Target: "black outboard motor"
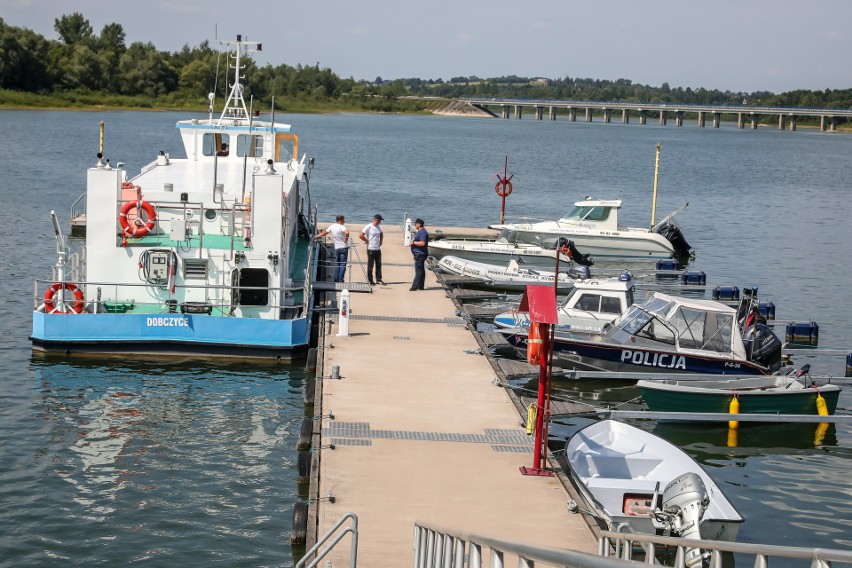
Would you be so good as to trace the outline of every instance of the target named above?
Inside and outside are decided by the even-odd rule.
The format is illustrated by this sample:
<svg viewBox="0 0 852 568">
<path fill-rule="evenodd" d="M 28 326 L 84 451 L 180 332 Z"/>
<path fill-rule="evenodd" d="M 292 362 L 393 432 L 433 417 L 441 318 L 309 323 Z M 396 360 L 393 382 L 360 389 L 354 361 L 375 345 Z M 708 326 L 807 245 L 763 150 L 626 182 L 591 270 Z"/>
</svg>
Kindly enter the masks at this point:
<svg viewBox="0 0 852 568">
<path fill-rule="evenodd" d="M 568 270 L 568 274 L 569 278 L 576 279 L 591 279 L 590 271 L 589 267 L 584 265 L 574 265 Z"/>
<path fill-rule="evenodd" d="M 681 257 L 691 255 L 691 248 L 689 244 L 686 240 L 680 228 L 676 225 L 669 222 L 664 222 L 657 228 L 657 232 L 663 236 L 672 244 L 676 256 Z"/>
<path fill-rule="evenodd" d="M 747 328 L 743 337 L 749 357 L 749 360 L 768 368 L 773 373 L 778 371 L 782 365 L 782 343 L 770 328 L 766 324 L 758 323 Z"/>
<path fill-rule="evenodd" d="M 582 254 L 575 246 L 572 241 L 560 236 L 556 243 L 556 249 L 567 249 L 571 257 L 575 263 L 585 266 L 590 266 L 594 264 L 594 259 L 588 254 Z"/>
</svg>

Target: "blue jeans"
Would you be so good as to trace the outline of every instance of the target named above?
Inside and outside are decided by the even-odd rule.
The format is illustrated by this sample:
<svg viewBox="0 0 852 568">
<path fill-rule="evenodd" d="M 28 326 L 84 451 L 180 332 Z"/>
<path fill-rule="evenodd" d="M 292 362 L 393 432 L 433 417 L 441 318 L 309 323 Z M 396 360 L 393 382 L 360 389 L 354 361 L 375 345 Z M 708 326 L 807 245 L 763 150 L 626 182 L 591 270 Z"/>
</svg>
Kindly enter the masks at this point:
<svg viewBox="0 0 852 568">
<path fill-rule="evenodd" d="M 416 254 L 415 252 L 414 257 L 415 276 L 412 284 L 412 288 L 420 290 L 423 290 L 425 286 L 425 268 L 424 264 L 427 258 L 427 254 Z"/>
<path fill-rule="evenodd" d="M 335 250 L 336 265 L 334 275 L 334 282 L 344 282 L 344 277 L 348 259 L 348 246 Z"/>
</svg>

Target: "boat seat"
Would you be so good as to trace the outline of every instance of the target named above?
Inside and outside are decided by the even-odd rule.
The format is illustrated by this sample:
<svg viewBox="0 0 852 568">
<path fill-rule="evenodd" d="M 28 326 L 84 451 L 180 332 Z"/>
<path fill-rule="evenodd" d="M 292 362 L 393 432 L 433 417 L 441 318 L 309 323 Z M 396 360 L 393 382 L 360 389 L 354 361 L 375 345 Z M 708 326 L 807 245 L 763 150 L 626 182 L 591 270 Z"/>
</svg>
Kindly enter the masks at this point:
<svg viewBox="0 0 852 568">
<path fill-rule="evenodd" d="M 658 458 L 632 458 L 626 459 L 622 456 L 613 456 L 586 454 L 583 459 L 576 465 L 578 474 L 587 477 L 597 477 L 621 479 L 629 480 L 644 476 L 654 470 L 663 460 Z"/>
<path fill-rule="evenodd" d="M 657 481 L 652 479 L 630 479 L 599 477 L 584 478 L 587 487 L 597 489 L 612 489 L 617 490 L 622 493 L 644 493 L 653 494 L 657 486 Z M 661 492 L 663 487 L 658 488 Z"/>
</svg>

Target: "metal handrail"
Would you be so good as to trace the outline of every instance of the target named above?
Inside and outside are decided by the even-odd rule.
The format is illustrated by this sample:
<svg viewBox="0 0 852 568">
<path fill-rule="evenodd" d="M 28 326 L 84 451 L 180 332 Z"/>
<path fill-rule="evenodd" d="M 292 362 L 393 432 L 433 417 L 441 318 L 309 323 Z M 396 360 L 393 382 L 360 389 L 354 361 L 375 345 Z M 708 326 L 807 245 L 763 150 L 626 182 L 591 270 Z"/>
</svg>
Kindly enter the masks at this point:
<svg viewBox="0 0 852 568">
<path fill-rule="evenodd" d="M 685 549 L 698 547 L 702 550 L 710 552 L 710 567 L 722 567 L 722 552 L 755 555 L 754 567 L 767 566 L 769 557 L 793 559 L 807 559 L 811 561 L 811 568 L 828 568 L 832 562 L 852 563 L 852 551 L 836 549 L 796 547 L 759 544 L 687 539 L 672 537 L 633 533 L 628 534 L 601 530 L 598 542 L 600 555 L 610 558 L 617 555 L 626 560 L 632 559 L 633 543 L 639 543 L 650 550 L 645 563 L 650 564 L 655 561 L 654 552 L 658 545 L 677 548 L 674 568 L 685 568 Z"/>
<path fill-rule="evenodd" d="M 523 568 L 538 566 L 540 562 L 550 566 L 585 568 L 638 568 L 644 564 L 636 561 L 607 558 L 583 552 L 552 548 L 544 548 L 505 541 L 462 531 L 453 531 L 415 521 L 414 530 L 414 568 L 483 568 L 483 549 L 487 549 L 490 561 L 487 565 L 493 568 L 501 568 L 505 565 L 504 558 L 507 554 L 518 558 L 518 567 Z"/>
<path fill-rule="evenodd" d="M 308 550 L 302 558 L 296 563 L 295 568 L 312 568 L 318 565 L 321 560 L 331 552 L 334 548 L 348 533 L 352 533 L 352 541 L 350 551 L 350 568 L 355 568 L 357 563 L 358 533 L 358 518 L 355 513 L 349 512 L 341 517 L 318 541 L 315 545 Z M 341 532 L 335 535 L 335 533 L 347 520 L 351 520 L 351 526 L 347 527 Z M 335 537 L 326 547 L 321 550 L 319 549 L 333 536 Z M 308 560 L 312 555 L 317 553 L 319 551 L 316 558 L 306 564 Z"/>
<path fill-rule="evenodd" d="M 71 204 L 71 220 L 75 219 L 86 212 L 86 192 L 84 192 Z M 82 201 L 82 209 L 79 208 L 79 205 Z"/>
</svg>

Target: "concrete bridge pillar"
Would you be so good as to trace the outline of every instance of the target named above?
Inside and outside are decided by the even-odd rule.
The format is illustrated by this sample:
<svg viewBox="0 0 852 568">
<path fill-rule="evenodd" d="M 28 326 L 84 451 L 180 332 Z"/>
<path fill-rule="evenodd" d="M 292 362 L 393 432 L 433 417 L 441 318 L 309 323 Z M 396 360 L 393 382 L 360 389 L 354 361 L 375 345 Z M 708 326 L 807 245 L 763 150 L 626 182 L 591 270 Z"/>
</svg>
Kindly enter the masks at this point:
<svg viewBox="0 0 852 568">
<path fill-rule="evenodd" d="M 836 118 L 832 116 L 829 120 L 829 130 L 832 132 L 836 132 L 838 122 Z"/>
<path fill-rule="evenodd" d="M 588 122 L 592 122 L 592 109 L 588 107 L 586 108 L 585 109 L 585 121 Z"/>
<path fill-rule="evenodd" d="M 627 125 L 630 121 L 630 113 L 629 109 L 623 109 L 622 112 L 622 123 Z"/>
<path fill-rule="evenodd" d="M 517 119 L 521 119 L 522 117 L 522 106 L 520 105 L 515 105 L 514 110 L 515 118 Z"/>
<path fill-rule="evenodd" d="M 667 123 L 667 111 L 663 110 L 661 112 L 660 110 L 659 120 L 659 124 L 664 127 Z"/>
<path fill-rule="evenodd" d="M 676 126 L 680 127 L 683 126 L 683 120 L 684 112 L 682 111 L 676 111 Z"/>
<path fill-rule="evenodd" d="M 542 120 L 543 116 L 543 108 L 539 106 L 535 106 L 534 108 L 535 118 L 537 120 Z"/>
<path fill-rule="evenodd" d="M 603 108 L 604 116 L 604 122 L 606 123 L 610 123 L 611 121 L 611 109 L 607 108 Z"/>
<path fill-rule="evenodd" d="M 783 114 L 779 114 L 778 119 L 778 129 L 780 130 L 784 130 L 786 125 L 785 122 L 785 117 Z"/>
<path fill-rule="evenodd" d="M 647 120 L 647 111 L 643 110 L 639 110 L 639 121 L 640 125 L 645 125 Z"/>
<path fill-rule="evenodd" d="M 572 107 L 568 107 L 568 111 L 569 121 L 571 122 L 575 122 L 576 120 L 576 108 Z"/>
<path fill-rule="evenodd" d="M 826 115 L 825 117 L 824 115 L 820 117 L 820 130 L 821 132 L 825 132 L 826 128 Z"/>
<path fill-rule="evenodd" d="M 790 131 L 796 131 L 797 129 L 797 116 L 791 114 L 790 119 Z"/>
<path fill-rule="evenodd" d="M 705 127 L 705 112 L 703 111 L 699 111 L 698 114 L 698 123 L 697 123 L 699 127 Z"/>
<path fill-rule="evenodd" d="M 744 128 L 744 113 L 738 113 L 738 115 L 737 124 L 738 128 Z"/>
<path fill-rule="evenodd" d="M 510 115 L 509 105 L 501 105 L 501 114 L 503 119 L 508 119 Z"/>
<path fill-rule="evenodd" d="M 556 119 L 556 107 L 551 106 L 550 108 L 549 106 L 549 116 L 550 120 L 555 121 Z"/>
<path fill-rule="evenodd" d="M 751 122 L 751 128 L 753 129 L 757 129 L 758 125 L 759 114 L 752 113 L 750 114 Z"/>
<path fill-rule="evenodd" d="M 720 124 L 720 113 L 714 111 L 713 116 L 713 127 L 715 128 L 719 128 Z"/>
</svg>

